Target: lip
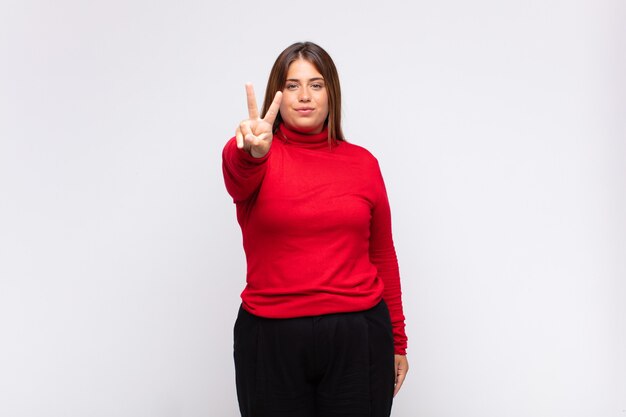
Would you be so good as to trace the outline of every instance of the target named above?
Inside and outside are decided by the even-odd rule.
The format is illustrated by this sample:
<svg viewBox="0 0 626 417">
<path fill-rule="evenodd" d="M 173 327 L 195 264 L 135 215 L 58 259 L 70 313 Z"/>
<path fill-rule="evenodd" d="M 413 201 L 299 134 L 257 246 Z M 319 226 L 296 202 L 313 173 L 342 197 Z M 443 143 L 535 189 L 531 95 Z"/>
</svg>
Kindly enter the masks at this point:
<svg viewBox="0 0 626 417">
<path fill-rule="evenodd" d="M 314 108 L 307 107 L 303 107 L 301 108 L 297 108 L 295 109 L 298 114 L 303 115 L 307 115 L 313 112 L 314 110 Z"/>
</svg>

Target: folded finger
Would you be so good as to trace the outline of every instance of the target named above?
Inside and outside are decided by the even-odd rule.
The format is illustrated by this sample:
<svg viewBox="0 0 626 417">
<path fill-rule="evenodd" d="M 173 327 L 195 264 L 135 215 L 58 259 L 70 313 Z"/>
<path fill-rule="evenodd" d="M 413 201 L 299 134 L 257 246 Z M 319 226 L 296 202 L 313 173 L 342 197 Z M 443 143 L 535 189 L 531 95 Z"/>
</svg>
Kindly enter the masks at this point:
<svg viewBox="0 0 626 417">
<path fill-rule="evenodd" d="M 248 135 L 253 133 L 249 121 L 244 121 L 240 123 L 239 127 L 244 138 Z"/>
<path fill-rule="evenodd" d="M 405 378 L 406 374 L 402 373 L 397 375 L 395 387 L 393 396 L 395 397 L 401 388 Z"/>
<path fill-rule="evenodd" d="M 242 149 L 244 144 L 243 139 L 243 135 L 240 128 L 238 127 L 237 127 L 235 135 L 237 147 L 240 149 Z"/>
</svg>

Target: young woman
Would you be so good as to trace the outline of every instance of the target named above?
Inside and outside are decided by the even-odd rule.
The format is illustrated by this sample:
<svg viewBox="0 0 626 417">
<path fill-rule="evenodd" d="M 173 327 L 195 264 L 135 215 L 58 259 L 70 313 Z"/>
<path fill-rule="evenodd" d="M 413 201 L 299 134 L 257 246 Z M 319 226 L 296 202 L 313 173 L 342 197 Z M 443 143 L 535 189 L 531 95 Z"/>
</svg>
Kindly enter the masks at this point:
<svg viewBox="0 0 626 417">
<path fill-rule="evenodd" d="M 247 262 L 247 281 L 234 331 L 234 352 L 237 392 L 242 417 L 295 417 L 360 416 L 389 417 L 393 398 L 400 388 L 408 370 L 400 280 L 392 235 L 389 203 L 377 161 L 366 149 L 345 141 L 341 126 L 341 93 L 336 67 L 328 54 L 316 44 L 306 42 L 291 45 L 279 55 L 270 73 L 262 114 L 258 111 L 253 86 L 246 85 L 249 118 L 238 124 L 235 136 L 226 145 L 223 152 L 223 170 L 226 187 L 236 206 Z"/>
</svg>

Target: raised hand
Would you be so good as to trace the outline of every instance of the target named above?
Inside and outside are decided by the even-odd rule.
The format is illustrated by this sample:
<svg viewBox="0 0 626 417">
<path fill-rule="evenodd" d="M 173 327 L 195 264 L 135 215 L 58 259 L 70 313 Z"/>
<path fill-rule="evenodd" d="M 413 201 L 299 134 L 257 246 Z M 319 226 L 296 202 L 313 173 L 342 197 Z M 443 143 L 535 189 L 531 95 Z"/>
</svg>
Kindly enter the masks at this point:
<svg viewBox="0 0 626 417">
<path fill-rule="evenodd" d="M 249 118 L 241 122 L 237 127 L 235 135 L 238 148 L 246 150 L 254 157 L 260 158 L 266 155 L 270 148 L 273 136 L 273 124 L 278 114 L 282 97 L 282 92 L 276 92 L 274 99 L 263 119 L 260 118 L 257 105 L 254 89 L 251 83 L 247 83 L 246 88 L 248 112 Z"/>
</svg>

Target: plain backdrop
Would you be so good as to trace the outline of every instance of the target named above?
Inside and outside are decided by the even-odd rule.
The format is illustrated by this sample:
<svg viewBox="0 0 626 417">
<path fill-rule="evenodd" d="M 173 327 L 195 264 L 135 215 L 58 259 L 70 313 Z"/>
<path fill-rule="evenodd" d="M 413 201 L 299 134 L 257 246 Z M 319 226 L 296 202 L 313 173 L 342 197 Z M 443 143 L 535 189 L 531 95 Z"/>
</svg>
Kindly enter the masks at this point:
<svg viewBox="0 0 626 417">
<path fill-rule="evenodd" d="M 336 61 L 343 87 L 345 133 L 350 141 L 367 148 L 378 157 L 388 187 L 403 285 L 411 370 L 392 412 L 394 417 L 626 417 L 626 3 L 620 0 L 524 1 L 464 0 L 358 2 L 320 0 L 316 2 L 271 1 L 3 0 L 0 7 L 0 415 L 8 417 L 237 417 L 232 354 L 232 329 L 245 279 L 245 264 L 234 206 L 223 186 L 220 151 L 246 113 L 244 82 L 254 82 L 260 103 L 272 61 L 290 43 L 309 39 L 323 46 Z"/>
</svg>

